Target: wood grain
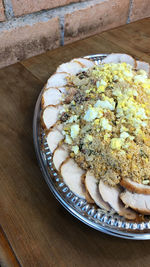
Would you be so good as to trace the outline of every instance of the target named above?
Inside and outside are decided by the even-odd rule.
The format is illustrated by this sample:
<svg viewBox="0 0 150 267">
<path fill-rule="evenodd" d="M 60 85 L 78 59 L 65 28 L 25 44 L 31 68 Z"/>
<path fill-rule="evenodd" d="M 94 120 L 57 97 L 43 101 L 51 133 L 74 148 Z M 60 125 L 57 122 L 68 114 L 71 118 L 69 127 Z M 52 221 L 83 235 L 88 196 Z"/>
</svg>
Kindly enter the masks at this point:
<svg viewBox="0 0 150 267">
<path fill-rule="evenodd" d="M 50 192 L 41 174 L 35 155 L 32 136 L 32 123 L 34 108 L 38 95 L 46 80 L 60 63 L 68 60 L 74 57 L 83 56 L 88 54 L 118 52 L 127 52 L 137 57 L 149 61 L 150 18 L 139 22 L 135 23 L 98 35 L 92 37 L 38 56 L 0 70 L 0 78 L 1 82 L 0 91 L 1 98 L 0 119 L 0 194 L 0 223 L 19 262 L 23 266 L 39 266 L 45 267 L 49 266 L 66 267 L 84 266 L 119 267 L 149 267 L 150 255 L 149 251 L 150 241 L 133 241 L 125 240 L 105 235 L 87 227 L 64 210 Z M 9 266 L 6 262 L 4 266 Z"/>
<path fill-rule="evenodd" d="M 6 236 L 1 227 L 0 225 L 0 266 L 3 267 L 8 266 L 19 267 L 20 265 L 8 241 Z"/>
<path fill-rule="evenodd" d="M 126 52 L 120 47 L 119 47 L 115 44 L 111 43 L 111 44 L 99 36 L 95 36 L 91 38 L 90 38 L 80 41 L 74 43 L 57 49 L 53 51 L 48 52 L 43 55 L 36 56 L 22 62 L 21 63 L 24 67 L 28 69 L 31 73 L 43 82 L 45 83 L 49 76 L 55 72 L 58 65 L 64 62 L 66 62 L 76 57 L 86 56 L 95 53 L 95 54 L 100 53 L 122 52 Z"/>
<path fill-rule="evenodd" d="M 150 45 L 149 47 L 150 41 L 150 26 L 149 28 L 150 22 L 150 18 L 147 18 L 149 19 L 138 21 L 139 22 L 129 24 L 107 32 L 102 33 L 101 36 L 103 38 L 108 42 L 113 42 L 111 43 L 116 44 L 121 47 L 128 53 L 136 57 L 146 61 L 150 63 Z"/>
</svg>

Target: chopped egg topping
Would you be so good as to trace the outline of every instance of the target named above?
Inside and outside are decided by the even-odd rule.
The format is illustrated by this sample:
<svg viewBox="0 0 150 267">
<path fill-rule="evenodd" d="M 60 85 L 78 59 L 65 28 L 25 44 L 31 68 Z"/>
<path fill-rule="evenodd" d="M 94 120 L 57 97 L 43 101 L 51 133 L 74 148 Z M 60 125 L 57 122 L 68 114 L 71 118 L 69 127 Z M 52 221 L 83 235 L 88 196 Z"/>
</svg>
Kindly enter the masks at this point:
<svg viewBox="0 0 150 267">
<path fill-rule="evenodd" d="M 107 64 L 99 65 L 68 78 L 68 93 L 64 100 L 63 111 L 61 112 L 60 119 L 63 123 L 63 133 L 65 137 L 65 142 L 69 145 L 71 154 L 80 165 L 86 169 L 93 169 L 95 175 L 98 179 L 102 176 L 104 177 L 108 167 L 116 171 L 116 180 L 107 182 L 113 184 L 118 183 L 121 176 L 125 176 L 130 174 L 132 179 L 139 182 L 144 181 L 150 178 L 150 172 L 140 173 L 141 164 L 145 166 L 149 163 L 150 149 L 150 80 L 147 74 L 144 70 L 134 70 L 131 65 L 124 63 L 111 63 Z M 134 157 L 136 162 L 134 165 L 130 164 L 130 171 L 128 165 Z M 124 162 L 121 167 L 121 161 Z"/>
<path fill-rule="evenodd" d="M 74 139 L 75 139 L 79 133 L 79 125 L 77 124 L 73 124 L 71 127 L 71 134 L 70 134 L 73 140 Z"/>
</svg>

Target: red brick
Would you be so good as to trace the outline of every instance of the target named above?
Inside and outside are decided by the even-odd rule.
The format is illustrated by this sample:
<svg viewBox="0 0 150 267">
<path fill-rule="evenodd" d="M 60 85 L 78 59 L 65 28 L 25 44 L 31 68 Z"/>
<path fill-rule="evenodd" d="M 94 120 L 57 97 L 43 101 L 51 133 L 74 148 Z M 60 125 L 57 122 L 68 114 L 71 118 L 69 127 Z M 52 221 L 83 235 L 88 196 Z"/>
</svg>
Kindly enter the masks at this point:
<svg viewBox="0 0 150 267">
<path fill-rule="evenodd" d="M 133 21 L 134 21 L 148 17 L 150 17 L 150 0 L 133 0 L 133 4 L 131 13 L 130 18 L 131 23 Z"/>
<path fill-rule="evenodd" d="M 110 0 L 106 1 L 106 0 L 100 3 L 84 9 L 77 11 L 74 12 L 65 16 L 65 44 L 68 43 L 84 38 L 97 33 L 122 25 L 126 24 L 129 8 L 129 0 L 119 1 L 121 0 Z"/>
<path fill-rule="evenodd" d="M 74 2 L 80 2 L 80 0 L 46 0 L 36 0 L 38 1 L 32 0 L 12 0 L 13 8 L 15 16 L 22 16 L 20 15 L 36 12 L 42 10 L 51 9 L 59 6 L 63 6 Z"/>
<path fill-rule="evenodd" d="M 4 1 L 0 0 L 0 21 L 4 21 L 5 19 L 4 11 L 3 2 Z"/>
<path fill-rule="evenodd" d="M 2 67 L 30 57 L 58 47 L 60 43 L 60 35 L 59 18 L 54 18 L 46 22 L 39 22 L 32 25 L 32 26 L 28 25 L 21 27 L 14 28 L 3 32 L 0 35 L 0 67 Z"/>
</svg>

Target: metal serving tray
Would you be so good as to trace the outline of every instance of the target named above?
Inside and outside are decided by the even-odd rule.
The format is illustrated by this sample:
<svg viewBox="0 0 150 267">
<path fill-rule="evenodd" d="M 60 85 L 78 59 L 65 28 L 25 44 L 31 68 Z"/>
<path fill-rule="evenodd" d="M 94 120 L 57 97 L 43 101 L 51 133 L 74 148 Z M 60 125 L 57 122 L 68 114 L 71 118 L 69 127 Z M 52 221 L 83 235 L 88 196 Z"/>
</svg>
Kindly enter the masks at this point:
<svg viewBox="0 0 150 267">
<path fill-rule="evenodd" d="M 41 127 L 40 123 L 41 109 L 41 101 L 42 91 L 39 96 L 35 107 L 33 123 L 33 136 L 35 149 L 40 168 L 47 183 L 51 191 L 59 202 L 74 216 L 82 222 L 95 229 L 102 232 L 115 236 L 128 239 L 141 240 L 146 240 L 150 239 L 150 220 L 148 215 L 144 222 L 138 222 L 129 221 L 122 217 L 111 211 L 108 212 L 99 208 L 96 208 L 96 205 L 88 204 L 87 201 L 80 198 L 73 193 L 65 184 L 62 179 L 53 167 L 52 159 L 52 155 L 49 149 L 45 136 L 44 132 Z M 85 57 L 91 59 L 97 64 L 99 64 L 102 58 L 106 57 L 106 54 L 98 54 Z"/>
</svg>

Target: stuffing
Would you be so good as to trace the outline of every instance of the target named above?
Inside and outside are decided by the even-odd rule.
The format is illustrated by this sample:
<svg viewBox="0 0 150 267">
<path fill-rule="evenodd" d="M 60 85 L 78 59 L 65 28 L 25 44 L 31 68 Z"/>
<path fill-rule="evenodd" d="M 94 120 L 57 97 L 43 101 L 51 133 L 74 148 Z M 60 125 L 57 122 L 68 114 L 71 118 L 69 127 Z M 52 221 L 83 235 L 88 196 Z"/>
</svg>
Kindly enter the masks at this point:
<svg viewBox="0 0 150 267">
<path fill-rule="evenodd" d="M 63 134 L 66 136 L 64 140 L 68 145 L 70 155 L 83 169 L 92 171 L 97 180 L 103 179 L 107 183 L 114 186 L 120 183 L 121 179 L 129 178 L 135 182 L 150 184 L 150 166 L 149 162 L 150 158 L 150 84 L 147 73 L 143 70 L 136 70 L 130 65 L 126 63 L 107 63 L 94 66 L 84 71 L 68 77 L 67 90 L 67 94 L 64 98 L 63 113 L 59 118 L 63 124 Z"/>
</svg>

